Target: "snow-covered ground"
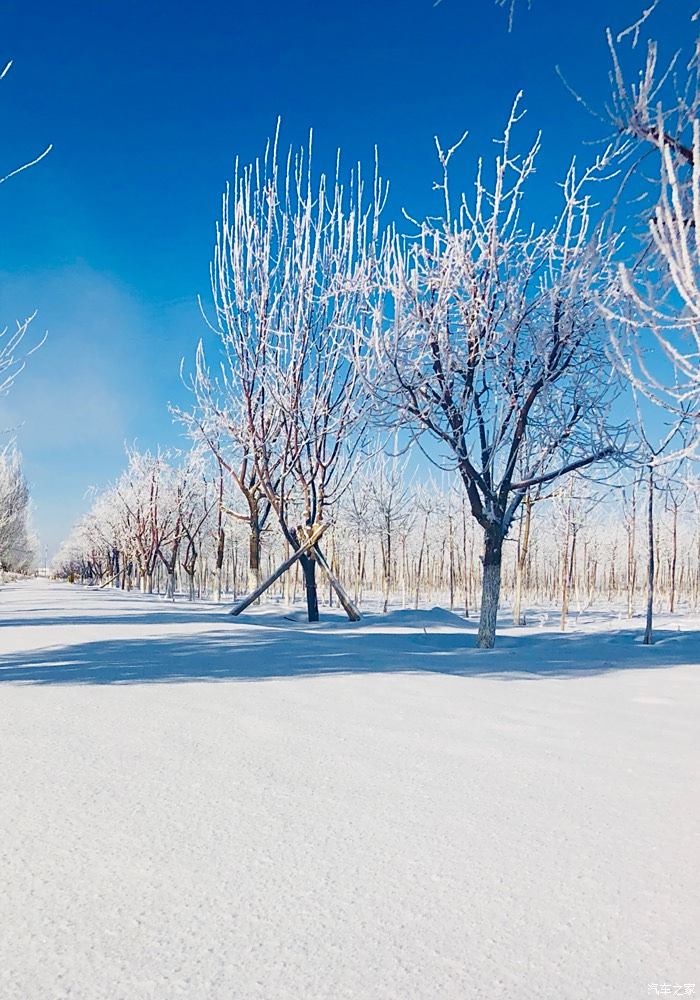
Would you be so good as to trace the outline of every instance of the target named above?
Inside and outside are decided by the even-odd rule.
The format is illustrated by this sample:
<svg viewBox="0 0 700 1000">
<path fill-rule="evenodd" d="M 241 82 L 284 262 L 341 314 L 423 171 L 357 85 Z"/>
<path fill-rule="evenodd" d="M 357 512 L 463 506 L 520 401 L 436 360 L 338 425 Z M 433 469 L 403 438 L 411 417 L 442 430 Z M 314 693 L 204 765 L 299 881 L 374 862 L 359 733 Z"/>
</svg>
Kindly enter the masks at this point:
<svg viewBox="0 0 700 1000">
<path fill-rule="evenodd" d="M 700 983 L 699 821 L 700 699 L 700 618 L 661 622 L 656 646 L 643 649 L 627 623 L 589 612 L 579 630 L 560 636 L 555 621 L 503 633 L 493 653 L 473 650 L 474 626 L 446 612 L 397 612 L 351 625 L 335 615 L 317 627 L 285 619 L 277 608 L 233 620 L 211 605 L 193 606 L 36 580 L 0 590 L 0 997 L 4 1000 L 356 1000 L 531 1000 L 647 997 L 653 985 Z"/>
</svg>

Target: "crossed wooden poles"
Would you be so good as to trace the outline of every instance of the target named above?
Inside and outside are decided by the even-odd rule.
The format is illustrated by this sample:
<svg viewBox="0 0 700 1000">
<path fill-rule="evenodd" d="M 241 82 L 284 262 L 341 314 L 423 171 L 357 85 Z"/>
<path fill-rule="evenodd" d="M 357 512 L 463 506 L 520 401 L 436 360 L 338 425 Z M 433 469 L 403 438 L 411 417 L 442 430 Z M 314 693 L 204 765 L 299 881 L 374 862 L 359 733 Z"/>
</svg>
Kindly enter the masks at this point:
<svg viewBox="0 0 700 1000">
<path fill-rule="evenodd" d="M 312 528 L 299 548 L 288 558 L 259 586 L 250 594 L 234 605 L 228 614 L 236 616 L 240 614 L 253 603 L 277 580 L 286 572 L 303 556 L 307 555 L 314 560 L 324 573 L 337 596 L 350 621 L 358 621 L 362 618 L 360 612 L 335 575 L 322 552 L 318 547 L 318 542 L 329 524 L 325 523 Z"/>
</svg>

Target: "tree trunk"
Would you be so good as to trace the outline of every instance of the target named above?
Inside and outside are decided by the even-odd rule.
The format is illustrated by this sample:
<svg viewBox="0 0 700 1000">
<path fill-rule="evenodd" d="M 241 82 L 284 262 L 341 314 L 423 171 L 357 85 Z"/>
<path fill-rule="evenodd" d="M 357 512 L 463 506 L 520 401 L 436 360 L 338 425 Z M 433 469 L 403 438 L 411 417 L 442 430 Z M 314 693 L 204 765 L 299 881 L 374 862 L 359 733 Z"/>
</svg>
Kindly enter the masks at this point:
<svg viewBox="0 0 700 1000">
<path fill-rule="evenodd" d="M 674 502 L 673 509 L 672 532 L 672 547 L 670 571 L 670 587 L 669 612 L 673 614 L 675 610 L 676 588 L 677 562 L 677 532 L 678 510 L 678 504 Z"/>
<path fill-rule="evenodd" d="M 467 552 L 467 523 L 466 502 L 462 497 L 462 520 L 463 542 L 464 576 L 464 614 L 465 618 L 469 619 L 470 599 L 470 595 L 469 591 L 470 583 L 470 568 L 468 567 Z"/>
<path fill-rule="evenodd" d="M 565 567 L 565 576 L 562 595 L 562 599 L 561 620 L 560 625 L 561 631 L 565 631 L 567 626 L 569 609 L 570 596 L 574 579 L 575 560 L 576 552 L 577 528 L 575 525 L 571 532 L 571 547 L 568 553 L 567 565 Z M 567 550 L 568 548 L 568 539 L 567 541 Z"/>
<path fill-rule="evenodd" d="M 569 548 L 572 525 L 572 512 L 573 478 L 569 484 L 569 497 L 566 512 L 566 528 L 564 536 L 563 547 L 560 558 L 560 591 L 561 601 L 560 630 L 565 631 L 567 622 L 568 608 L 569 564 Z M 615 556 L 613 546 L 613 566 Z M 612 581 L 609 586 L 612 588 Z"/>
<path fill-rule="evenodd" d="M 521 612 L 523 579 L 528 556 L 532 501 L 528 492 L 525 499 L 523 510 L 520 521 L 516 565 L 516 576 L 513 612 L 513 624 L 520 627 L 525 623 Z"/>
<path fill-rule="evenodd" d="M 478 648 L 483 649 L 492 649 L 495 643 L 497 616 L 500 595 L 503 535 L 499 524 L 484 530 L 484 545 L 482 595 L 478 636 Z"/>
<path fill-rule="evenodd" d="M 222 575 L 225 551 L 225 533 L 223 528 L 220 524 L 217 534 L 217 544 L 215 568 L 215 600 L 220 603 L 222 595 Z"/>
<path fill-rule="evenodd" d="M 636 531 L 636 482 L 632 490 L 632 498 L 631 515 L 628 524 L 628 545 L 627 568 L 627 614 L 629 620 L 633 617 L 633 608 L 634 590 L 636 579 L 636 558 L 635 553 Z"/>
<path fill-rule="evenodd" d="M 305 555 L 300 557 L 299 561 L 301 564 L 304 576 L 307 604 L 308 622 L 319 622 L 319 612 L 316 579 L 316 560 Z"/>
<path fill-rule="evenodd" d="M 358 621 L 362 618 L 359 610 L 353 603 L 350 597 L 344 589 L 317 543 L 312 550 L 315 558 L 321 568 L 326 575 L 329 581 L 331 590 L 331 594 L 335 591 L 341 605 L 351 621 Z"/>
<path fill-rule="evenodd" d="M 251 514 L 249 544 L 249 556 L 248 589 L 250 593 L 256 590 L 260 583 L 260 552 L 261 542 L 260 531 L 256 515 L 255 520 Z"/>
<path fill-rule="evenodd" d="M 292 603 L 291 591 L 292 583 L 292 574 L 287 572 L 284 576 L 283 589 L 283 600 L 286 606 Z M 288 541 L 285 538 L 285 560 L 289 559 L 291 552 L 291 548 Z"/>
<path fill-rule="evenodd" d="M 648 513 L 647 530 L 648 552 L 647 577 L 647 597 L 646 624 L 643 643 L 648 645 L 653 643 L 653 610 L 655 575 L 654 524 L 654 506 L 653 502 L 654 492 L 654 481 L 653 468 L 650 464 L 648 474 Z"/>
<path fill-rule="evenodd" d="M 448 519 L 449 557 L 449 587 L 450 611 L 454 611 L 455 583 L 454 556 L 454 543 L 453 518 L 449 514 Z"/>
<path fill-rule="evenodd" d="M 383 573 L 383 599 L 382 612 L 387 613 L 392 580 L 392 541 L 391 522 L 387 517 L 385 540 L 382 545 Z"/>
<path fill-rule="evenodd" d="M 420 592 L 421 576 L 428 524 L 428 517 L 426 514 L 424 521 L 420 549 L 417 562 L 415 587 L 414 608 L 418 610 Z"/>
<path fill-rule="evenodd" d="M 238 615 L 253 603 L 275 582 L 293 566 L 296 571 L 298 564 L 305 552 L 310 549 L 319 539 L 328 525 L 321 525 L 316 528 L 309 539 L 292 553 L 253 593 L 248 595 L 242 600 L 236 603 L 229 613 L 234 616 Z"/>
</svg>

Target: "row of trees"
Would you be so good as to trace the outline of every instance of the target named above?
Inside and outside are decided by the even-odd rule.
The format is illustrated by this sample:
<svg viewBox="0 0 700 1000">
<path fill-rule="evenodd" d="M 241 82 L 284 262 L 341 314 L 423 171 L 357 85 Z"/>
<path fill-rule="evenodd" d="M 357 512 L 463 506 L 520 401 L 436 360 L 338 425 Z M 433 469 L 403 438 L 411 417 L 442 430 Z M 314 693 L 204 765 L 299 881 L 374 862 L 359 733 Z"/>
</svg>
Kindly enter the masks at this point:
<svg viewBox="0 0 700 1000">
<path fill-rule="evenodd" d="M 453 188 L 453 169 L 463 140 L 446 150 L 437 140 L 439 208 L 434 214 L 397 226 L 382 220 L 388 190 L 375 167 L 367 180 L 360 166 L 345 174 L 338 159 L 331 178 L 313 169 L 313 144 L 280 156 L 279 129 L 259 160 L 237 168 L 224 194 L 212 266 L 212 347 L 200 342 L 191 376 L 192 408 L 175 413 L 214 468 L 208 496 L 218 493 L 218 540 L 223 534 L 224 496 L 232 517 L 248 528 L 250 591 L 261 593 L 262 534 L 276 524 L 284 553 L 279 571 L 301 566 L 310 621 L 318 619 L 318 567 L 351 617 L 358 613 L 338 574 L 351 488 L 377 453 L 376 438 L 381 431 L 457 476 L 464 511 L 482 535 L 479 646 L 494 645 L 506 541 L 517 523 L 522 533 L 537 501 L 574 483 L 573 476 L 646 478 L 649 614 L 653 606 L 656 485 L 663 468 L 690 455 L 696 438 L 700 392 L 700 248 L 700 134 L 696 48 L 678 87 L 680 63 L 659 73 L 656 44 L 650 42 L 639 81 L 628 87 L 618 47 L 631 44 L 632 59 L 649 12 L 610 45 L 614 70 L 610 141 L 590 166 L 580 171 L 573 162 L 561 184 L 561 200 L 549 223 L 535 222 L 529 196 L 540 149 L 540 136 L 520 149 L 521 97 L 516 98 L 493 164 L 479 162 L 470 192 Z M 140 579 L 148 582 L 156 567 L 177 563 L 181 529 L 168 526 L 163 544 L 156 544 L 153 525 L 147 554 L 132 546 Z M 671 426 L 654 437 L 642 417 L 641 395 L 660 405 Z M 387 595 L 397 570 L 388 542 L 382 556 Z M 320 539 L 332 523 L 335 560 L 327 558 Z M 628 205 L 646 198 L 641 216 Z M 452 523 L 444 508 L 433 517 Z M 637 419 L 618 418 L 625 406 Z"/>
<path fill-rule="evenodd" d="M 204 555 L 211 561 L 212 550 L 217 556 L 212 576 L 218 581 L 213 591 L 218 600 L 221 595 L 221 567 L 223 560 L 223 533 L 224 503 L 221 474 L 214 476 L 201 451 L 193 451 L 180 462 L 173 462 L 168 455 L 131 451 L 127 452 L 128 466 L 115 484 L 96 496 L 90 512 L 77 526 L 56 555 L 53 566 L 63 575 L 94 583 L 109 583 L 127 590 L 137 586 L 143 593 L 153 593 L 165 580 L 165 593 L 174 598 L 177 574 L 185 574 L 190 598 L 195 596 L 195 575 Z"/>
<path fill-rule="evenodd" d="M 647 485 L 642 478 L 631 478 L 612 491 L 575 474 L 550 489 L 528 492 L 515 520 L 514 531 L 505 546 L 502 563 L 503 587 L 515 624 L 547 618 L 545 610 L 557 606 L 562 629 L 571 615 L 604 600 L 618 613 L 631 618 L 646 606 L 650 555 L 657 608 L 700 607 L 700 486 L 686 463 L 656 482 L 651 551 L 647 546 Z M 177 596 L 235 600 L 253 588 L 291 553 L 289 544 L 270 520 L 257 532 L 255 556 L 251 559 L 251 529 L 235 505 L 238 493 L 214 458 L 200 448 L 182 456 L 129 452 L 127 467 L 116 483 L 95 497 L 92 508 L 64 544 L 55 559 L 54 572 L 82 583 Z M 335 508 L 326 538 L 331 573 L 347 582 L 353 603 L 386 611 L 391 607 L 410 608 L 441 603 L 470 618 L 479 614 L 484 569 L 478 528 L 458 483 L 443 476 L 441 483 L 409 473 L 407 461 L 381 455 L 364 464 Z M 275 600 L 291 603 L 303 592 L 303 573 L 290 572 L 269 591 Z M 338 602 L 332 586 L 321 594 L 328 606 Z"/>
<path fill-rule="evenodd" d="M 7 573 L 26 573 L 32 566 L 36 556 L 36 540 L 30 527 L 30 501 L 28 484 L 22 470 L 21 458 L 12 440 L 3 442 L 0 436 L 0 580 Z M 7 395 L 26 363 L 28 357 L 44 343 L 43 339 L 27 349 L 27 334 L 34 315 L 0 330 L 0 396 Z M 52 150 L 50 144 L 38 155 L 0 177 L 0 185 L 42 160 Z M 11 60 L 0 71 L 0 82 L 6 77 L 12 66 Z"/>
</svg>

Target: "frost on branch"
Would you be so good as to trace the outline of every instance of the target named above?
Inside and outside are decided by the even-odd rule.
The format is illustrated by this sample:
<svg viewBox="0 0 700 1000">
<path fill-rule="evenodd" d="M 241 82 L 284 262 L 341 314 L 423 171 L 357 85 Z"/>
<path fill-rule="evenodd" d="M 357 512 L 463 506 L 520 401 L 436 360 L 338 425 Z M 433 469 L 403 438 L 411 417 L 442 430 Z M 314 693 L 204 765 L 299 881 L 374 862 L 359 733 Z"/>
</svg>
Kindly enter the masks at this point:
<svg viewBox="0 0 700 1000">
<path fill-rule="evenodd" d="M 306 540 L 326 523 L 351 478 L 365 437 L 366 405 L 363 383 L 352 361 L 352 348 L 360 325 L 369 321 L 366 309 L 377 270 L 380 214 L 386 191 L 375 169 L 368 194 L 360 165 L 343 176 L 338 154 L 334 177 L 316 173 L 312 163 L 313 141 L 298 151 L 290 149 L 280 163 L 277 133 L 260 160 L 243 168 L 237 164 L 233 180 L 224 195 L 211 274 L 214 317 L 210 324 L 216 339 L 214 350 L 199 349 L 192 383 L 196 404 L 192 420 L 240 489 L 252 530 L 260 530 L 259 511 L 272 511 L 290 551 L 301 552 Z M 318 617 L 315 576 L 317 562 L 328 573 L 319 545 L 301 555 L 310 620 Z"/>
<path fill-rule="evenodd" d="M 692 166 L 684 168 L 678 161 L 672 146 L 661 142 L 661 193 L 649 226 L 650 244 L 653 251 L 643 266 L 620 265 L 621 294 L 614 307 L 608 307 L 606 313 L 610 321 L 616 353 L 621 366 L 634 386 L 664 408 L 700 421 L 700 247 L 697 240 L 700 223 L 700 121 L 693 122 Z M 658 364 L 650 365 L 644 346 L 644 333 L 651 332 L 667 363 L 665 373 Z"/>
<path fill-rule="evenodd" d="M 7 327 L 0 332 L 0 395 L 7 393 L 18 375 L 24 367 L 27 358 L 44 343 L 45 337 L 29 351 L 22 351 L 22 343 L 33 318 L 32 316 L 22 321 L 17 321 L 14 329 Z M 42 153 L 22 165 L 11 170 L 5 175 L 0 177 L 0 185 L 39 162 L 50 152 L 52 146 L 48 145 Z M 0 81 L 6 76 L 12 65 L 10 60 L 0 72 Z"/>
<path fill-rule="evenodd" d="M 432 438 L 460 474 L 472 513 L 485 536 L 484 575 L 480 645 L 493 645 L 503 543 L 518 507 L 530 490 L 555 481 L 568 472 L 608 459 L 615 453 L 614 435 L 605 418 L 618 385 L 607 363 L 597 299 L 606 298 L 613 273 L 613 247 L 592 218 L 591 188 L 610 166 L 606 154 L 579 175 L 573 163 L 562 187 L 562 210 L 554 222 L 541 230 L 523 219 L 528 180 L 534 172 L 540 138 L 522 155 L 512 145 L 512 131 L 522 116 L 516 101 L 502 140 L 490 184 L 484 164 L 478 166 L 474 196 L 454 198 L 449 185 L 450 160 L 458 147 L 445 152 L 437 145 L 444 178 L 437 186 L 444 199 L 443 218 L 422 221 L 414 238 L 406 240 L 396 233 L 388 240 L 382 260 L 383 303 L 375 307 L 372 332 L 356 353 L 378 408 Z"/>
</svg>

